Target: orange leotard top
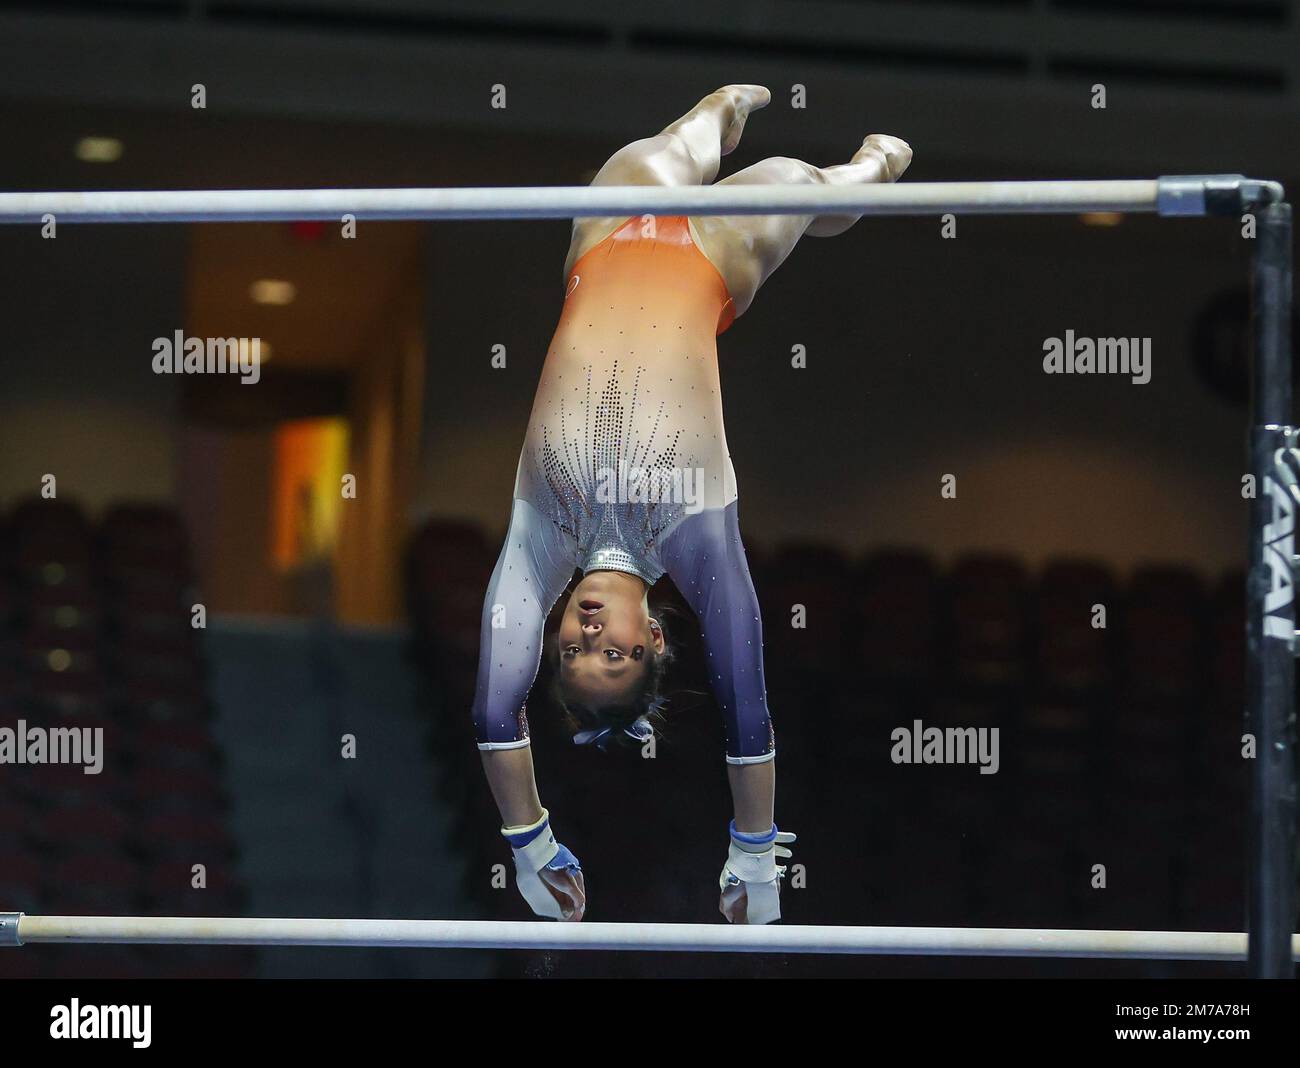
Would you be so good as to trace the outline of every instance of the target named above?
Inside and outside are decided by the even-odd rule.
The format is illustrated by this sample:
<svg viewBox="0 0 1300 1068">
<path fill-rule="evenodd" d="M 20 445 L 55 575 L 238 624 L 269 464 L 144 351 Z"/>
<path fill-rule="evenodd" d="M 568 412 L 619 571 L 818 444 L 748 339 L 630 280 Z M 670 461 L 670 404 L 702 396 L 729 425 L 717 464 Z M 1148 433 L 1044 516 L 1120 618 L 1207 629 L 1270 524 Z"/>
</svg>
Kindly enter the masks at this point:
<svg viewBox="0 0 1300 1068">
<path fill-rule="evenodd" d="M 584 298 L 606 298 L 625 315 L 650 307 L 652 315 L 667 308 L 679 311 L 682 317 L 713 328 L 714 336 L 722 334 L 734 320 L 734 305 L 722 276 L 692 238 L 687 217 L 636 216 L 578 258 L 567 280 L 567 295 L 572 298 L 583 285 L 588 286 Z M 586 299 L 576 304 L 566 304 L 566 315 L 574 308 L 590 306 Z"/>
</svg>

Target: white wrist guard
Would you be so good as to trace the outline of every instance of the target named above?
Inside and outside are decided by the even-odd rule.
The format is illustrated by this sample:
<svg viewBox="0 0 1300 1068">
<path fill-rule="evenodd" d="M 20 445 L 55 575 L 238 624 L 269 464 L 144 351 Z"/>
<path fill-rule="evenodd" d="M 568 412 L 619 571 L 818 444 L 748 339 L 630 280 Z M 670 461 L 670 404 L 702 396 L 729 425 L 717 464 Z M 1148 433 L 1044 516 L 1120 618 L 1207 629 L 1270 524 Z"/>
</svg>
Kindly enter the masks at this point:
<svg viewBox="0 0 1300 1068">
<path fill-rule="evenodd" d="M 769 835 L 747 835 L 737 832 L 733 821 L 731 825 L 731 841 L 727 861 L 719 881 L 722 891 L 743 882 L 746 894 L 746 919 L 749 924 L 764 924 L 780 919 L 779 882 L 786 869 L 776 862 L 792 855 L 786 845 L 796 840 L 795 834 L 780 832 L 774 824 Z"/>
<path fill-rule="evenodd" d="M 538 873 L 558 855 L 560 850 L 549 825 L 549 813 L 544 808 L 541 819 L 527 826 L 503 827 L 500 832 L 510 842 L 516 870 L 516 884 L 520 893 L 535 914 L 541 917 L 559 920 L 564 918 L 563 909 Z"/>
<path fill-rule="evenodd" d="M 558 853 L 559 847 L 549 826 L 549 812 L 544 808 L 542 817 L 534 823 L 527 826 L 503 827 L 500 832 L 511 844 L 517 871 L 524 870 L 535 872 L 546 866 Z M 526 844 L 516 847 L 514 842 L 523 840 Z"/>
</svg>

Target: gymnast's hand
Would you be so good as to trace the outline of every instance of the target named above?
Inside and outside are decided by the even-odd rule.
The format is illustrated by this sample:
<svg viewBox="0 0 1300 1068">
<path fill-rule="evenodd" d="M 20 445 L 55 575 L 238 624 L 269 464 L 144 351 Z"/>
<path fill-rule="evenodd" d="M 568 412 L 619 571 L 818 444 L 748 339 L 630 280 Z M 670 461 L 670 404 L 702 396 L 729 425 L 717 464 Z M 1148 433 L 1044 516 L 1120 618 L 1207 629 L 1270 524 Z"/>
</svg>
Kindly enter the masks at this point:
<svg viewBox="0 0 1300 1068">
<path fill-rule="evenodd" d="M 511 846 L 516 869 L 516 882 L 520 892 L 535 914 L 544 918 L 576 922 L 584 918 L 586 902 L 585 887 L 580 862 L 568 849 L 556 841 L 549 825 L 549 814 L 544 808 L 541 819 L 532 825 L 502 828 L 502 833 Z"/>
<path fill-rule="evenodd" d="M 758 835 L 738 832 L 733 821 L 730 826 L 731 844 L 727 861 L 720 877 L 720 910 L 729 923 L 750 924 L 767 924 L 780 918 L 779 883 L 786 869 L 776 864 L 777 858 L 786 859 L 793 855 L 786 846 L 796 841 L 796 834 L 778 831 L 775 823 L 767 834 Z"/>
<path fill-rule="evenodd" d="M 560 919 L 575 922 L 581 921 L 585 914 L 586 899 L 584 878 L 579 863 L 568 850 L 561 846 L 561 855 L 566 856 L 573 866 L 562 864 L 556 867 L 560 857 L 538 873 L 560 909 Z"/>
</svg>

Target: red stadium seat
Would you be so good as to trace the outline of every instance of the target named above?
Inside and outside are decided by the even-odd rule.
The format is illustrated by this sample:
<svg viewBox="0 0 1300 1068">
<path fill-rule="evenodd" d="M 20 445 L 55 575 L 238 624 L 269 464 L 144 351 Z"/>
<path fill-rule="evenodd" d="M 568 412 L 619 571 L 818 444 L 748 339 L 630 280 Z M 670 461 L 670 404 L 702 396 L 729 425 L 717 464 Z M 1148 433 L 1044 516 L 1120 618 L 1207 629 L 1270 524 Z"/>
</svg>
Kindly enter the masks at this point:
<svg viewBox="0 0 1300 1068">
<path fill-rule="evenodd" d="M 112 804 L 80 802 L 52 807 L 43 816 L 50 849 L 67 855 L 122 851 L 127 839 L 129 822 L 122 810 Z"/>
<path fill-rule="evenodd" d="M 937 572 L 934 562 L 922 552 L 904 550 L 875 552 L 864 564 L 856 587 L 848 642 L 854 661 L 874 684 L 914 686 L 932 684 L 938 669 L 938 595 Z"/>
<path fill-rule="evenodd" d="M 227 862 L 234 855 L 234 844 L 222 820 L 210 814 L 189 814 L 182 812 L 171 811 L 152 813 L 143 819 L 138 826 L 138 844 L 156 860 L 184 860 L 190 863 L 207 863 L 211 869 Z"/>
<path fill-rule="evenodd" d="M 1128 687 L 1135 696 L 1182 697 L 1203 693 L 1206 681 L 1207 629 L 1205 625 L 1206 596 L 1199 577 L 1187 569 L 1171 567 L 1149 567 L 1136 572 L 1129 585 L 1123 647 L 1127 658 L 1126 671 Z"/>
<path fill-rule="evenodd" d="M 1115 578 L 1104 565 L 1084 561 L 1057 561 L 1048 565 L 1039 580 L 1035 608 L 1036 682 L 1046 694 L 1070 694 L 1095 692 L 1111 684 L 1114 676 L 1111 638 L 1120 624 L 1119 595 Z M 1105 611 L 1104 627 L 1094 626 L 1094 608 L 1102 605 Z"/>
<path fill-rule="evenodd" d="M 1006 688 L 1021 685 L 1026 676 L 1028 575 L 1022 564 L 1012 558 L 997 556 L 971 556 L 958 561 L 950 575 L 948 633 L 951 641 L 955 678 L 961 683 L 978 687 Z"/>
<path fill-rule="evenodd" d="M 75 855 L 53 863 L 49 868 L 49 910 L 55 914 L 136 914 L 141 896 L 141 871 L 138 865 L 119 854 L 103 853 L 91 855 Z"/>
<path fill-rule="evenodd" d="M 769 656 L 781 659 L 780 669 L 828 676 L 837 671 L 844 654 L 850 603 L 851 568 L 843 552 L 830 545 L 803 544 L 788 546 L 776 552 L 769 566 L 755 581 L 764 615 L 764 642 Z M 796 605 L 803 606 L 802 627 L 793 626 Z"/>
</svg>

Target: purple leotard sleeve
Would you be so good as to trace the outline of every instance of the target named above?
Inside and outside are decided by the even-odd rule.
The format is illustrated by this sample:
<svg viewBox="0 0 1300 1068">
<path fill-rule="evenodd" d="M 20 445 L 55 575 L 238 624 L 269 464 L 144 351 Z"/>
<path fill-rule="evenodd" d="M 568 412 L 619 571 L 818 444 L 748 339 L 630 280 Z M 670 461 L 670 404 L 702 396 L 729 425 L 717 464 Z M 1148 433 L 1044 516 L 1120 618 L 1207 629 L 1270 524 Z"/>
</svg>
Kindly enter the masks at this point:
<svg viewBox="0 0 1300 1068">
<path fill-rule="evenodd" d="M 479 661 L 473 715 L 479 749 L 515 749 L 529 744 L 525 704 L 540 664 L 544 625 L 549 612 L 571 578 L 576 563 L 572 540 L 526 502 L 517 497 L 513 504 L 510 527 L 487 590 L 482 613 Z"/>
<path fill-rule="evenodd" d="M 711 685 L 725 720 L 727 763 L 743 764 L 764 762 L 775 757 L 774 738 L 767 705 L 763 670 L 762 635 L 759 608 L 738 527 L 737 506 L 734 501 L 723 509 L 708 509 L 684 518 L 661 544 L 661 554 L 666 570 L 697 616 L 704 639 Z"/>
</svg>

